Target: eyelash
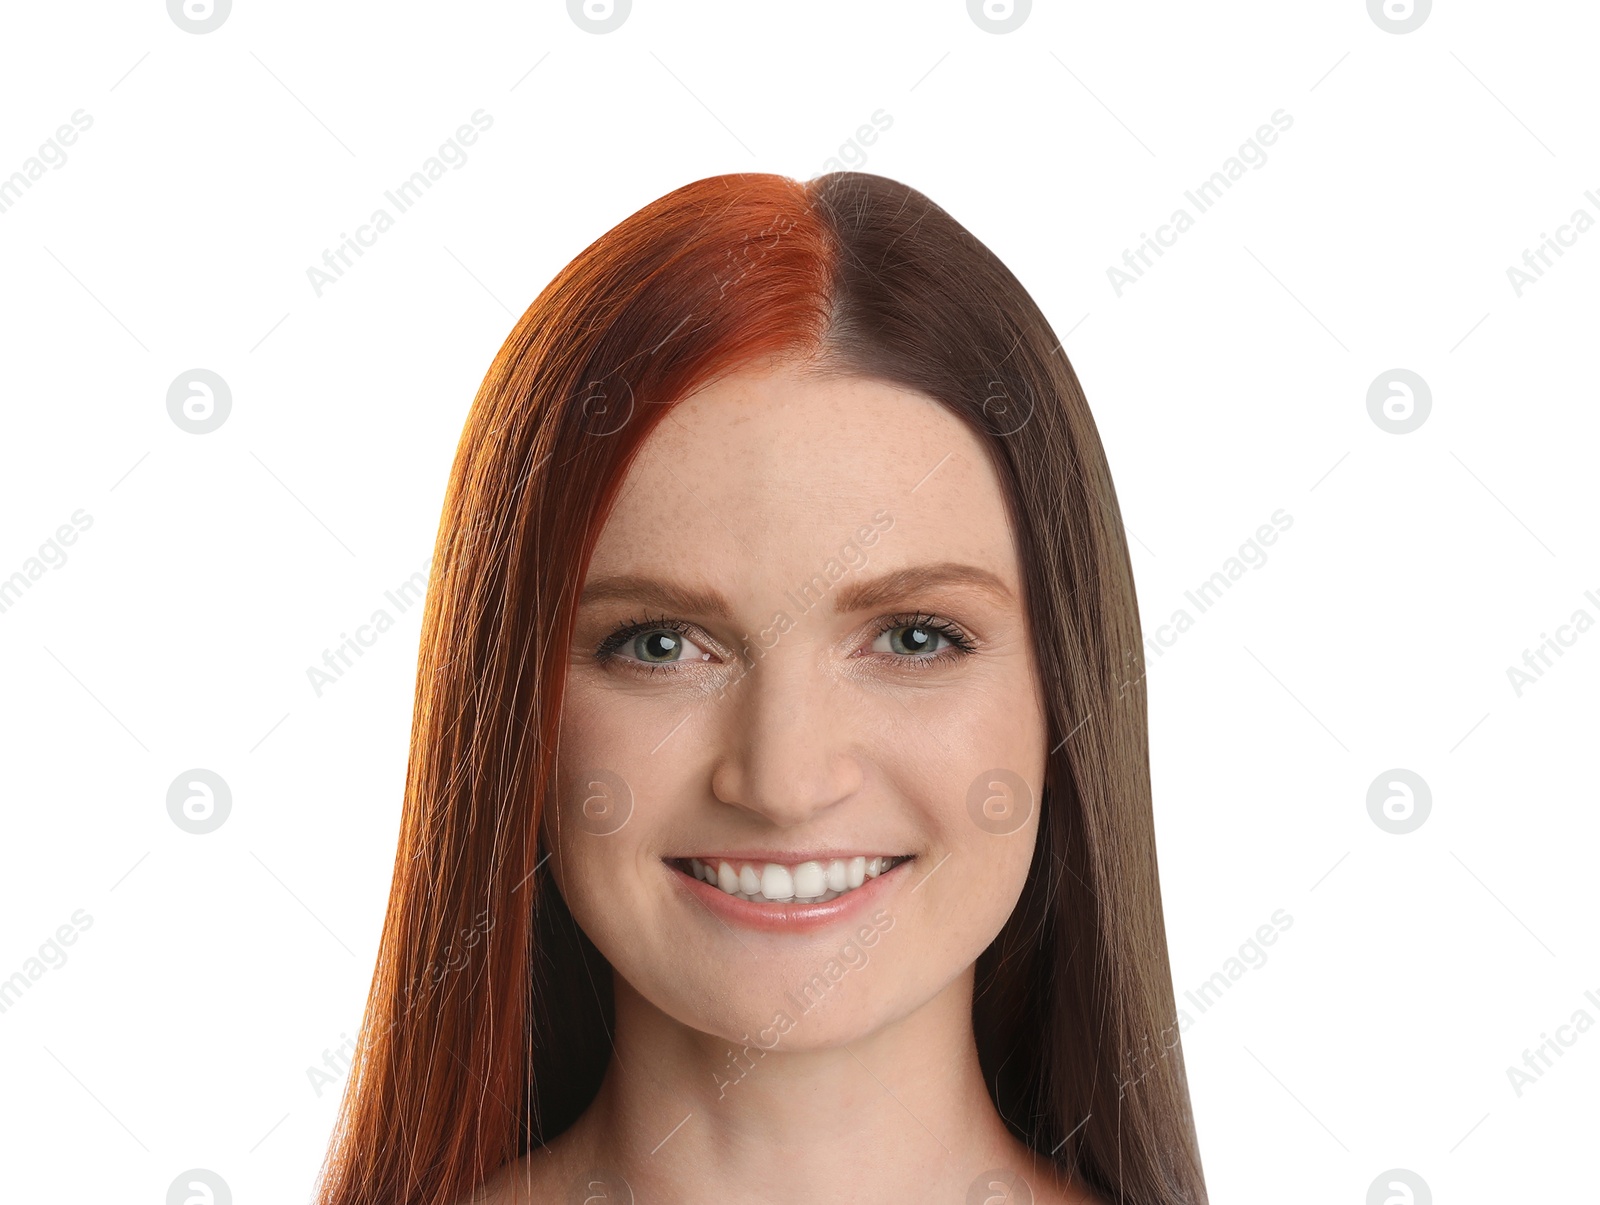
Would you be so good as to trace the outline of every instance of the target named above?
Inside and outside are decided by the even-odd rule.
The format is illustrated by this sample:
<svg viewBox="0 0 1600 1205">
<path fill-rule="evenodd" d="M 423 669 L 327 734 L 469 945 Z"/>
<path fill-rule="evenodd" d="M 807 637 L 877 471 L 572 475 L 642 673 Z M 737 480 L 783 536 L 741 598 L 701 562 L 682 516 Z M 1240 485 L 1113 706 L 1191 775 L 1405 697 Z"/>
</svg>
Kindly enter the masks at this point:
<svg viewBox="0 0 1600 1205">
<path fill-rule="evenodd" d="M 897 662 L 919 669 L 952 661 L 972 654 L 976 649 L 974 642 L 957 625 L 936 616 L 918 612 L 887 616 L 871 634 L 872 643 L 887 632 L 900 628 L 919 628 L 935 632 L 948 640 L 951 647 L 929 656 L 907 656 L 884 654 Z M 617 652 L 635 637 L 655 631 L 672 631 L 689 637 L 696 630 L 693 625 L 661 615 L 653 618 L 645 616 L 627 621 L 603 640 L 595 652 L 595 660 L 602 665 L 617 662 L 625 663 L 635 672 L 653 675 L 660 672 L 677 673 L 689 662 L 646 663 L 630 657 L 618 657 Z"/>
</svg>

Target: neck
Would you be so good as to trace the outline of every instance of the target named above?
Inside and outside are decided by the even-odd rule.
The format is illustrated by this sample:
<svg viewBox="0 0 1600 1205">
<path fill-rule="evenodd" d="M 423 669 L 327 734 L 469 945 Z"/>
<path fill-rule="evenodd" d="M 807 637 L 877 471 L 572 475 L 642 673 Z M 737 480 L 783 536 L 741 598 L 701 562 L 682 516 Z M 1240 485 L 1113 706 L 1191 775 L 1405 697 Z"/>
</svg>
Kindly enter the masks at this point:
<svg viewBox="0 0 1600 1205">
<path fill-rule="evenodd" d="M 840 1047 L 805 1049 L 807 1018 L 796 1004 L 784 1007 L 786 1020 L 734 1043 L 691 1029 L 658 1010 L 617 978 L 614 1054 L 599 1094 L 572 1133 L 575 1167 L 626 1180 L 636 1200 L 744 1200 L 752 1188 L 773 1205 L 835 1199 L 874 1201 L 960 1199 L 980 1173 L 1007 1167 L 1034 1180 L 1038 1169 L 1000 1120 L 984 1085 L 971 1019 L 973 972 L 970 967 L 939 994 L 907 1016 Z"/>
</svg>

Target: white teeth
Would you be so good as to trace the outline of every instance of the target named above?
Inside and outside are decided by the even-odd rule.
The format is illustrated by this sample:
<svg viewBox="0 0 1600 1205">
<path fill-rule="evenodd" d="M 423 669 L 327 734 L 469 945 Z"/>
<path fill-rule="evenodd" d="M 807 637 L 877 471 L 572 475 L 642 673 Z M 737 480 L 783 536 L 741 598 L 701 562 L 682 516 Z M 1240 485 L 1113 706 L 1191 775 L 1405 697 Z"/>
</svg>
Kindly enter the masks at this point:
<svg viewBox="0 0 1600 1205">
<path fill-rule="evenodd" d="M 829 890 L 835 892 L 843 892 L 848 885 L 848 873 L 845 861 L 838 859 L 834 859 L 828 863 L 826 874 L 826 885 Z"/>
<path fill-rule="evenodd" d="M 777 863 L 766 863 L 761 873 L 760 888 L 762 895 L 769 900 L 778 901 L 791 899 L 795 896 L 794 878 L 788 867 Z"/>
<path fill-rule="evenodd" d="M 814 861 L 807 861 L 795 867 L 792 879 L 793 893 L 796 898 L 811 898 L 820 897 L 827 889 L 826 875 L 821 863 Z"/>
<path fill-rule="evenodd" d="M 905 860 L 886 856 L 871 857 L 857 856 L 846 859 L 810 860 L 791 866 L 779 863 L 739 863 L 737 867 L 725 859 L 714 863 L 696 858 L 685 859 L 689 873 L 728 894 L 748 901 L 768 903 L 807 903 L 824 902 L 859 887 Z"/>
</svg>

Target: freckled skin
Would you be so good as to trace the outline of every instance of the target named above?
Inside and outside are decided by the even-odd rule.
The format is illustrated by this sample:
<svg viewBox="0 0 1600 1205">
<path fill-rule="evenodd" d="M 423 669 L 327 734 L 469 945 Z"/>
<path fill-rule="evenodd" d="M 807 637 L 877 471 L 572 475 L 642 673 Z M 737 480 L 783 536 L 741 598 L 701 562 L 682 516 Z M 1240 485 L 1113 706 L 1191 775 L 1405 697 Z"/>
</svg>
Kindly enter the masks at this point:
<svg viewBox="0 0 1600 1205">
<path fill-rule="evenodd" d="M 1077 1186 L 1059 1186 L 1000 1123 L 981 1080 L 971 1028 L 972 967 L 1020 898 L 1036 839 L 1047 730 L 1014 540 L 997 476 L 979 439 L 939 402 L 879 381 L 815 376 L 793 360 L 756 363 L 678 404 L 642 448 L 602 532 L 585 583 L 635 574 L 722 596 L 731 614 L 687 613 L 652 599 L 608 599 L 581 607 L 563 709 L 558 761 L 559 804 L 545 822 L 555 880 L 574 917 L 615 969 L 617 1048 L 599 1097 L 573 1128 L 490 1184 L 490 1201 L 561 1200 L 595 1167 L 626 1178 L 637 1200 L 716 1200 L 817 1201 L 819 1185 L 837 1185 L 862 1201 L 963 1201 L 976 1176 L 997 1167 L 1022 1171 L 1036 1201 L 1094 1201 Z M 868 914 L 812 932 L 775 934 L 726 923 L 687 890 L 664 859 L 713 850 L 824 848 L 913 855 Z M 919 586 L 862 609 L 837 610 L 844 587 L 939 561 L 979 568 L 999 579 L 1001 598 L 963 582 Z M 1014 832 L 996 833 L 973 819 L 968 788 L 1007 769 L 1027 788 Z M 624 785 L 632 810 L 616 832 L 583 814 L 596 775 Z M 611 634 L 640 619 L 647 625 L 600 662 L 594 652 Z M 820 575 L 807 611 L 799 591 Z M 965 654 L 939 624 L 971 644 Z"/>
</svg>

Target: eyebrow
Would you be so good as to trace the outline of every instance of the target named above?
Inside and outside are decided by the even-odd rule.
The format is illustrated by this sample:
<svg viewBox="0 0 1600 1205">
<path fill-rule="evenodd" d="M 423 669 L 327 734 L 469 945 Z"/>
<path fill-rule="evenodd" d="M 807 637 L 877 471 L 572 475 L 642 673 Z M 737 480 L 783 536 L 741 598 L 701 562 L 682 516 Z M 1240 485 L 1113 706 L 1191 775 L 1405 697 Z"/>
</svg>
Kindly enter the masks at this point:
<svg viewBox="0 0 1600 1205">
<path fill-rule="evenodd" d="M 1015 601 L 1015 594 L 1000 577 L 985 569 L 957 562 L 938 562 L 902 569 L 867 580 L 843 582 L 830 591 L 837 613 L 848 613 L 880 607 L 903 598 L 944 587 L 967 587 L 984 593 L 1005 606 Z M 622 574 L 598 578 L 587 583 L 580 597 L 579 606 L 609 601 L 630 601 L 650 604 L 681 613 L 701 614 L 731 622 L 732 609 L 722 595 L 713 590 L 691 587 L 645 575 Z"/>
</svg>

